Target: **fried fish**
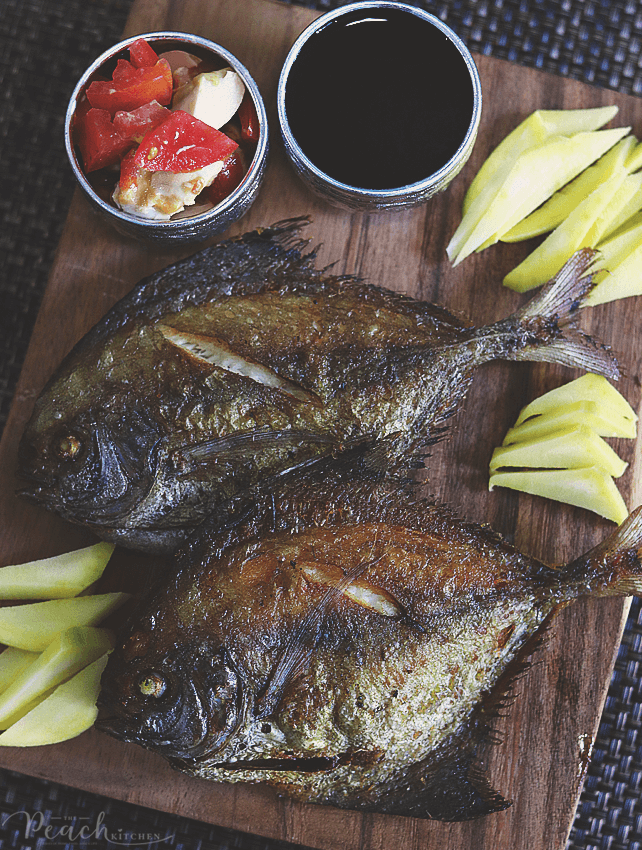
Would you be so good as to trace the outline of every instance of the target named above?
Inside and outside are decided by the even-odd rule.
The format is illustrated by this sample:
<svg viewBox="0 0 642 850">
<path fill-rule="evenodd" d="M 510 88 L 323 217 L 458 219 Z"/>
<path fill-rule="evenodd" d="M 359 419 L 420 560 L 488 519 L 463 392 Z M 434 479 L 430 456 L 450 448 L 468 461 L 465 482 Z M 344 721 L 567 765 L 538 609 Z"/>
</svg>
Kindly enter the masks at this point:
<svg viewBox="0 0 642 850">
<path fill-rule="evenodd" d="M 489 785 L 477 762 L 495 712 L 553 614 L 579 597 L 642 593 L 642 508 L 602 544 L 566 566 L 555 568 L 523 555 L 487 527 L 462 521 L 445 509 L 415 496 L 411 486 L 349 477 L 289 487 L 224 529 L 202 526 L 178 556 L 177 567 L 143 603 L 130 630 L 111 655 L 103 676 L 98 729 L 162 754 L 175 768 L 212 781 L 264 783 L 301 801 L 354 809 L 451 821 L 468 819 L 504 809 L 509 803 Z"/>
<path fill-rule="evenodd" d="M 84 524 L 103 539 L 141 550 L 172 552 L 189 531 L 239 493 L 290 475 L 302 474 L 321 459 L 376 446 L 378 462 L 407 463 L 437 437 L 466 394 L 475 368 L 493 359 L 540 360 L 575 366 L 613 377 L 618 369 L 609 351 L 567 325 L 592 284 L 587 271 L 594 255 L 588 249 L 577 254 L 536 298 L 510 318 L 476 329 L 439 307 L 314 267 L 314 254 L 300 237 L 300 219 L 217 244 L 144 280 L 103 318 L 72 350 L 42 392 L 19 447 L 19 472 L 29 483 L 23 493 L 71 521 Z"/>
</svg>

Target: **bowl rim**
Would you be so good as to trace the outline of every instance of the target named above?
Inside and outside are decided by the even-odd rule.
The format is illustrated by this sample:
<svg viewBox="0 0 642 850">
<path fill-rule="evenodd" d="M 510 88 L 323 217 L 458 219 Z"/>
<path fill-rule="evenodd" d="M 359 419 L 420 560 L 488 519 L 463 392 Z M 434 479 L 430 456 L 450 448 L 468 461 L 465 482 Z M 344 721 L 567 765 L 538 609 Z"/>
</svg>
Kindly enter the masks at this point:
<svg viewBox="0 0 642 850">
<path fill-rule="evenodd" d="M 398 198 L 402 194 L 416 194 L 425 192 L 440 184 L 474 142 L 481 119 L 482 91 L 479 73 L 471 53 L 463 41 L 453 30 L 434 15 L 419 7 L 391 0 L 359 0 L 336 8 L 318 17 L 301 32 L 290 49 L 281 70 L 277 91 L 277 107 L 278 119 L 285 146 L 290 156 L 295 155 L 300 163 L 319 180 L 338 190 L 366 200 L 375 198 L 382 201 Z M 450 40 L 459 52 L 468 69 L 473 89 L 473 108 L 470 123 L 464 138 L 454 154 L 440 169 L 422 180 L 389 189 L 368 189 L 339 181 L 317 167 L 302 150 L 291 131 L 285 105 L 285 91 L 289 74 L 301 50 L 310 37 L 332 21 L 355 10 L 389 8 L 407 12 L 432 24 Z"/>
<path fill-rule="evenodd" d="M 165 234 L 184 229 L 188 225 L 191 230 L 196 226 L 209 224 L 236 204 L 247 188 L 248 183 L 257 173 L 261 173 L 268 148 L 268 125 L 266 109 L 256 82 L 244 64 L 224 46 L 196 34 L 169 30 L 146 32 L 131 36 L 118 42 L 98 56 L 85 71 L 78 81 L 69 100 L 65 117 L 65 147 L 72 170 L 82 189 L 103 212 L 127 225 L 143 228 Z M 151 41 L 180 42 L 190 45 L 194 45 L 215 54 L 227 62 L 234 71 L 238 72 L 253 99 L 259 122 L 259 137 L 253 159 L 242 181 L 230 195 L 213 207 L 200 213 L 167 220 L 148 219 L 127 213 L 106 202 L 96 193 L 84 172 L 76 152 L 73 140 L 72 125 L 79 98 L 91 77 L 107 62 L 139 39 Z"/>
</svg>

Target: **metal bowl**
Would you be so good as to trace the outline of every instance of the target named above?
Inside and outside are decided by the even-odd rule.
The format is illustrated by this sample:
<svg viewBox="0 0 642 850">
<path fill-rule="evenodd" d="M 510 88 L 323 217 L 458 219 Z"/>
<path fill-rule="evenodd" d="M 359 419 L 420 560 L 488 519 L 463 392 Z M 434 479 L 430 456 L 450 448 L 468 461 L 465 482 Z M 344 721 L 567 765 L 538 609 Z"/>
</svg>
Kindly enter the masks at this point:
<svg viewBox="0 0 642 850">
<path fill-rule="evenodd" d="M 281 134 L 286 151 L 295 171 L 312 192 L 334 206 L 355 211 L 378 211 L 413 207 L 423 203 L 438 192 L 443 191 L 465 164 L 473 148 L 480 120 L 482 100 L 481 85 L 477 69 L 470 53 L 459 37 L 437 18 L 419 8 L 385 0 L 369 0 L 342 6 L 320 17 L 303 31 L 290 50 L 281 72 L 277 95 L 278 116 Z M 467 86 L 466 99 L 471 103 L 469 123 L 460 143 L 446 162 L 431 173 L 421 175 L 421 179 L 391 188 L 369 188 L 345 182 L 318 166 L 304 150 L 291 125 L 297 117 L 288 107 L 288 83 L 296 77 L 296 64 L 303 51 L 306 64 L 316 60 L 321 52 L 319 34 L 326 33 L 329 26 L 337 22 L 346 29 L 353 24 L 386 17 L 392 9 L 392 15 L 408 15 L 427 23 L 439 33 L 430 32 L 430 37 L 437 36 L 441 44 L 449 42 L 455 50 L 447 49 L 456 64 L 457 72 Z M 329 50 L 319 65 L 317 79 L 322 80 L 326 63 L 342 63 L 342 55 L 332 55 Z M 431 80 L 432 86 L 443 86 L 449 69 L 444 68 L 438 79 Z M 339 120 L 337 132 L 358 133 L 359 127 L 347 129 Z M 308 46 L 311 38 L 315 38 L 314 48 Z M 415 91 L 421 92 L 421 84 L 416 84 Z M 373 78 L 378 68 L 373 64 Z M 467 69 L 472 93 L 468 86 Z"/>
<path fill-rule="evenodd" d="M 225 231 L 247 211 L 256 198 L 264 176 L 268 152 L 268 127 L 265 107 L 257 85 L 246 68 L 234 55 L 216 43 L 192 34 L 169 31 L 143 33 L 123 40 L 99 56 L 83 75 L 76 86 L 69 102 L 65 122 L 65 144 L 70 164 L 78 183 L 93 207 L 123 235 L 157 243 L 199 242 Z M 84 172 L 81 159 L 74 143 L 72 132 L 77 105 L 85 89 L 93 79 L 107 69 L 109 74 L 118 58 L 128 58 L 128 47 L 139 38 L 145 38 L 158 54 L 178 48 L 203 59 L 212 55 L 239 74 L 253 100 L 260 126 L 258 143 L 247 173 L 239 186 L 221 202 L 208 210 L 189 214 L 189 207 L 169 220 L 149 220 L 123 211 L 99 195 Z"/>
</svg>

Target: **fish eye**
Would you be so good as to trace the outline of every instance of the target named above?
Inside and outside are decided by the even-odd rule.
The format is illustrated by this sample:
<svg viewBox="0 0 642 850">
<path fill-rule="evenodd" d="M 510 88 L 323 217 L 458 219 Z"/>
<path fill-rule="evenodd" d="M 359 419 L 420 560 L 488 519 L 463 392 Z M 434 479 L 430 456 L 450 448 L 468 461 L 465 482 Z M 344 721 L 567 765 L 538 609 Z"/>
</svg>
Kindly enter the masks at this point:
<svg viewBox="0 0 642 850">
<path fill-rule="evenodd" d="M 56 445 L 55 447 L 57 455 L 64 460 L 74 460 L 79 454 L 83 447 L 82 441 L 75 434 L 65 434 L 57 439 Z"/>
<path fill-rule="evenodd" d="M 154 672 L 142 675 L 138 682 L 139 689 L 142 695 L 157 698 L 161 697 L 165 692 L 167 688 L 167 681 L 162 675 Z"/>
</svg>

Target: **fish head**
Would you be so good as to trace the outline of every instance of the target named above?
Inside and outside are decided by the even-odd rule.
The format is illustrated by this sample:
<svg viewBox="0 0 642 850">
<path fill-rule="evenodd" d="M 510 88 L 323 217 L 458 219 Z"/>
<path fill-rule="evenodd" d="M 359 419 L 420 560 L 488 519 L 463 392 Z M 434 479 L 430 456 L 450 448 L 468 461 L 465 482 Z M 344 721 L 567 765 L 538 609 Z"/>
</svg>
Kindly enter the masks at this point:
<svg viewBox="0 0 642 850">
<path fill-rule="evenodd" d="M 70 365 L 58 373 L 41 394 L 19 444 L 18 476 L 27 484 L 19 493 L 76 523 L 116 526 L 127 516 L 149 488 L 158 444 L 161 437 L 159 427 L 144 407 L 141 399 L 133 399 L 101 381 L 98 368 L 81 370 Z"/>
<path fill-rule="evenodd" d="M 151 629 L 147 631 L 144 622 L 138 624 L 134 632 L 111 655 L 102 677 L 97 728 L 123 741 L 136 743 L 171 759 L 193 760 L 222 749 L 234 735 L 244 715 L 244 690 L 241 677 L 225 648 L 213 639 L 172 641 L 166 639 L 171 630 L 165 631 L 157 640 Z"/>
</svg>

